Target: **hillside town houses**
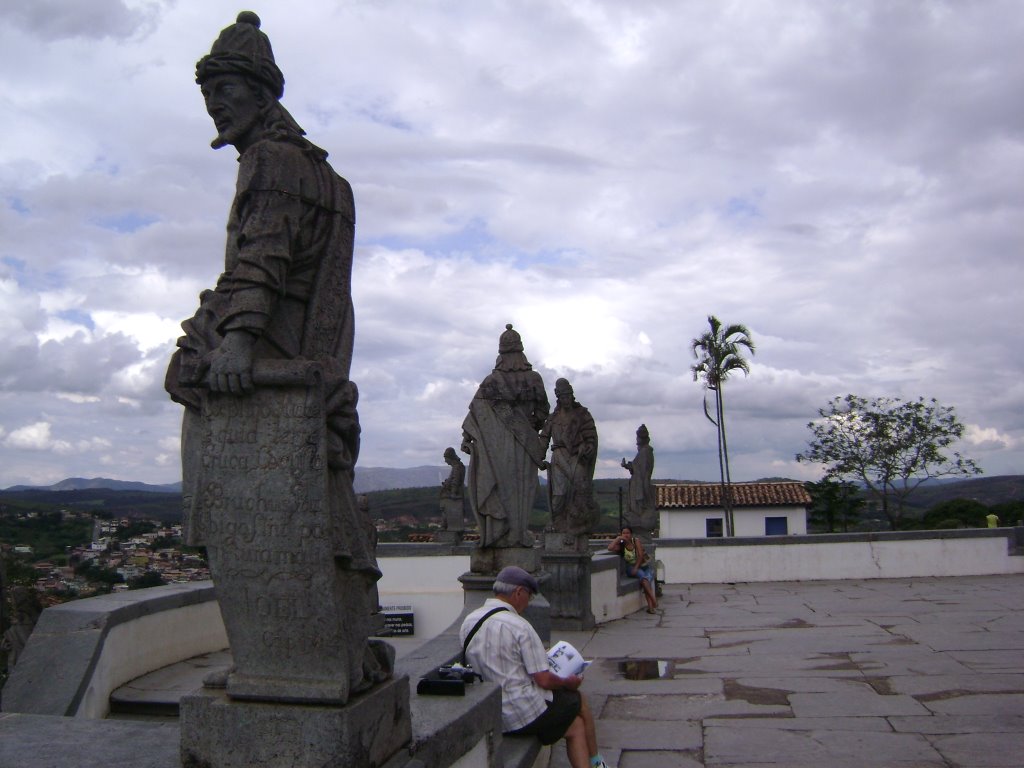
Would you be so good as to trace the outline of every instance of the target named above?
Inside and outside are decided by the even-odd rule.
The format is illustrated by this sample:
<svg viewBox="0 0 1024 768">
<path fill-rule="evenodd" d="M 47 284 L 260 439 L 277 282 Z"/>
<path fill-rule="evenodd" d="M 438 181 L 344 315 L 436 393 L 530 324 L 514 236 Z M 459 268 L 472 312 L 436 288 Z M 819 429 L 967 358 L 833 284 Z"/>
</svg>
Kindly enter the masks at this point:
<svg viewBox="0 0 1024 768">
<path fill-rule="evenodd" d="M 107 520 L 94 518 L 91 540 L 66 549 L 66 564 L 58 564 L 47 560 L 31 563 L 36 575 L 35 587 L 42 593 L 62 593 L 75 597 L 86 597 L 101 591 L 121 591 L 129 588 L 129 582 L 148 573 L 156 574 L 162 583 L 200 581 L 210 579 L 209 570 L 200 553 L 183 551 L 179 546 L 182 533 L 180 524 L 167 525 L 158 521 L 121 518 Z M 16 543 L 4 545 L 7 553 L 31 561 L 34 553 L 31 546 Z M 92 515 L 86 512 L 62 510 L 63 519 L 91 519 Z M 151 528 L 125 539 L 117 533 L 134 528 Z M 39 517 L 37 512 L 26 512 L 17 515 L 29 520 Z M 104 579 L 92 578 L 98 573 L 104 574 Z"/>
</svg>

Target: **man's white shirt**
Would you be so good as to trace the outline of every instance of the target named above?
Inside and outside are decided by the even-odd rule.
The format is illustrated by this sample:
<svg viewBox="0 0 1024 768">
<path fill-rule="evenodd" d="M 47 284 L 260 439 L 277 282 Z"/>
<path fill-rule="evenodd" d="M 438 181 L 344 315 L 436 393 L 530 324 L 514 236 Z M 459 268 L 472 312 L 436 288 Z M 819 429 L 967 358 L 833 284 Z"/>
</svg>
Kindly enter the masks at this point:
<svg viewBox="0 0 1024 768">
<path fill-rule="evenodd" d="M 498 683 L 502 690 L 502 720 L 504 732 L 517 730 L 529 724 L 545 711 L 547 702 L 553 698 L 552 693 L 538 686 L 531 675 L 549 669 L 543 644 L 533 627 L 515 612 L 511 605 L 493 597 L 467 616 L 460 629 L 460 640 L 464 643 L 466 637 L 482 616 L 492 609 L 502 607 L 508 609 L 494 614 L 482 624 L 467 648 L 467 661 L 486 681 Z"/>
</svg>

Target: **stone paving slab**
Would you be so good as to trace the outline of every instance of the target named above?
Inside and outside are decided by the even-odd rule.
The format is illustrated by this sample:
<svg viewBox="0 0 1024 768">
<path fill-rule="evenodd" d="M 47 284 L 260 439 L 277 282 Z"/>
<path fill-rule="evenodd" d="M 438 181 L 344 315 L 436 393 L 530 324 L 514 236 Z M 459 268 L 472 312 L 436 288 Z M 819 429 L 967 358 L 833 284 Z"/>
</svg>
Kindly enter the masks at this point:
<svg viewBox="0 0 1024 768">
<path fill-rule="evenodd" d="M 979 733 L 934 737 L 929 737 L 934 747 L 948 760 L 950 765 L 977 768 L 997 767 L 1006 768 L 1019 768 L 1024 762 L 1024 733 L 1000 733 L 996 739 L 989 731 Z"/>
<path fill-rule="evenodd" d="M 904 695 L 880 695 L 871 690 L 850 690 L 839 696 L 829 693 L 793 693 L 789 698 L 793 714 L 797 717 L 855 717 L 864 716 L 923 715 L 928 713 L 928 709 L 912 697 Z"/>
<path fill-rule="evenodd" d="M 999 713 L 990 715 L 932 715 L 924 717 L 888 717 L 887 721 L 894 731 L 938 735 L 973 734 L 988 734 L 990 739 L 994 734 L 1024 733 L 1024 714 L 1006 714 Z M 1001 742 L 1001 737 L 997 740 Z"/>
<path fill-rule="evenodd" d="M 871 731 L 889 733 L 894 731 L 889 718 L 878 716 L 862 716 L 854 717 L 842 716 L 840 717 L 761 717 L 756 719 L 721 717 L 706 719 L 703 724 L 706 731 L 713 728 L 734 729 L 745 729 L 750 728 L 807 731 Z M 916 732 L 915 728 L 910 728 L 905 732 Z"/>
<path fill-rule="evenodd" d="M 948 692 L 948 697 L 935 700 L 923 699 L 922 703 L 933 713 L 947 715 L 992 715 L 1009 714 L 1024 715 L 1024 693 L 1013 693 L 979 694 L 960 691 Z M 1022 764 L 1024 764 L 1024 755 L 1022 755 Z"/>
<path fill-rule="evenodd" d="M 790 766 L 855 766 L 859 768 L 896 765 L 931 766 L 949 767 L 941 753 L 921 735 L 858 731 L 817 730 L 799 731 L 759 728 L 752 724 L 740 729 L 710 728 L 705 736 L 704 759 L 707 766 L 750 764 Z"/>
</svg>

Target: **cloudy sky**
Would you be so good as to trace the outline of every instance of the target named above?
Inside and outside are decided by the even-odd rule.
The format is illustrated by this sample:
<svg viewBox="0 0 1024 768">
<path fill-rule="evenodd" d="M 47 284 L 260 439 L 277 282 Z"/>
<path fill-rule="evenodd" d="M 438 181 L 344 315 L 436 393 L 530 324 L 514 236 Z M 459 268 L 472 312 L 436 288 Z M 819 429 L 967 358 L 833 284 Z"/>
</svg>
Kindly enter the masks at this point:
<svg viewBox="0 0 1024 768">
<path fill-rule="evenodd" d="M 549 388 L 564 375 L 596 418 L 601 438 L 599 476 L 625 477 L 618 460 L 634 453 L 634 430 L 643 421 L 651 428 L 659 478 L 716 479 L 715 431 L 703 415 L 688 342 L 705 330 L 707 314 L 748 326 L 757 345 L 749 377 L 732 380 L 726 390 L 734 480 L 779 476 L 817 480 L 818 470 L 793 462 L 810 437 L 805 424 L 835 395 L 934 397 L 955 408 L 968 430 L 960 448 L 991 475 L 1024 472 L 1024 359 L 1017 341 L 1024 316 L 1024 56 L 1024 14 L 1018 0 L 971 2 L 580 0 L 393 0 L 264 2 L 257 10 L 287 81 L 283 102 L 354 187 L 358 215 L 354 283 L 357 329 L 353 379 L 360 385 L 364 466 L 441 465 L 444 447 L 458 444 L 467 403 L 493 365 L 504 323 L 513 322 Z M 237 167 L 233 148 L 210 150 L 213 129 L 194 81 L 194 64 L 242 7 L 237 0 L 11 0 L 0 4 L 0 486 L 51 483 L 72 475 L 173 483 L 179 479 L 179 407 L 168 401 L 161 384 L 179 326 L 222 269 L 224 229 Z"/>
</svg>

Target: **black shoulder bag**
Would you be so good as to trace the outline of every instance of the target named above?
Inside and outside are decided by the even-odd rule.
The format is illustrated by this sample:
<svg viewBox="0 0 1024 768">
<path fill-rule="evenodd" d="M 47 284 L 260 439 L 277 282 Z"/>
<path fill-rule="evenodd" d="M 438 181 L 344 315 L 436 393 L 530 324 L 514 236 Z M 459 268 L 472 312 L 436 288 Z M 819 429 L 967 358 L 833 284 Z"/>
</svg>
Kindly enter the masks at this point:
<svg viewBox="0 0 1024 768">
<path fill-rule="evenodd" d="M 472 629 L 467 635 L 463 645 L 460 668 L 456 668 L 451 665 L 442 666 L 424 675 L 417 683 L 417 694 L 426 695 L 444 695 L 465 696 L 465 683 L 472 683 L 474 678 L 480 676 L 467 665 L 466 653 L 469 643 L 486 620 L 496 613 L 509 609 L 504 607 L 499 607 L 491 610 L 481 617 Z"/>
</svg>

